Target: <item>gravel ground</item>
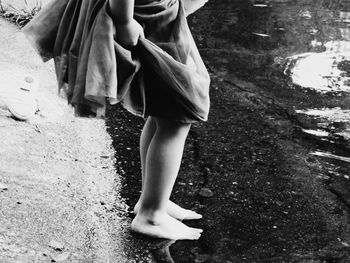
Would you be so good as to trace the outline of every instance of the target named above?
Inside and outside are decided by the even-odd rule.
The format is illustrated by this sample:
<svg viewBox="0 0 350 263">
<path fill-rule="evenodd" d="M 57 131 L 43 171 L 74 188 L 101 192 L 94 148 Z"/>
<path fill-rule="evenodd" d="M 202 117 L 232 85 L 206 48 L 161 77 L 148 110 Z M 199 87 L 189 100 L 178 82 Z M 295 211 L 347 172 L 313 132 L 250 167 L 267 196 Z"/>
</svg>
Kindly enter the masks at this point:
<svg viewBox="0 0 350 263">
<path fill-rule="evenodd" d="M 41 5 L 46 3 L 52 0 L 26 0 L 27 4 L 26 5 L 25 0 L 3 0 L 0 2 L 2 2 L 4 6 L 9 8 L 14 7 L 20 9 L 25 9 L 29 8 L 34 7 L 37 5 Z"/>
</svg>

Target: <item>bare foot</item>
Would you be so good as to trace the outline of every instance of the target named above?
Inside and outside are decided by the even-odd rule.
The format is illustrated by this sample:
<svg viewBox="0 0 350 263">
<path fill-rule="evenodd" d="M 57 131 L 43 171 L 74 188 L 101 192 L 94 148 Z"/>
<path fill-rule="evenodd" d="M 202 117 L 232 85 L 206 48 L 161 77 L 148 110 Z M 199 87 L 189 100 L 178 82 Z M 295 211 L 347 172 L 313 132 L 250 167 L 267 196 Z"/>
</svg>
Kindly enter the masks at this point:
<svg viewBox="0 0 350 263">
<path fill-rule="evenodd" d="M 169 215 L 165 213 L 152 219 L 144 214 L 138 213 L 134 219 L 131 224 L 131 230 L 137 233 L 143 234 L 151 237 L 175 240 L 195 240 L 199 239 L 203 230 L 189 227 Z"/>
<path fill-rule="evenodd" d="M 173 202 L 169 200 L 168 206 L 167 208 L 167 212 L 170 216 L 179 220 L 190 220 L 201 219 L 202 217 L 202 215 L 197 213 L 194 211 L 186 209 L 183 208 Z M 137 214 L 139 210 L 140 205 L 138 201 L 134 208 L 134 214 Z"/>
</svg>

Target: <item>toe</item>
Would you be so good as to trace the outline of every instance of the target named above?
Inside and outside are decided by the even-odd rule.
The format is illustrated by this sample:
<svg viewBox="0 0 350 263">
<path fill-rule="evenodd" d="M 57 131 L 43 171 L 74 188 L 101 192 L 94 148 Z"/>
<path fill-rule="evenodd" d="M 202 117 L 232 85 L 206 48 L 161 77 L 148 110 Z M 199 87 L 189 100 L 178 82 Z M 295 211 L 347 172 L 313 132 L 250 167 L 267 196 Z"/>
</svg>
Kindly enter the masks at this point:
<svg viewBox="0 0 350 263">
<path fill-rule="evenodd" d="M 203 231 L 203 229 L 195 228 L 191 228 L 192 231 L 198 233 L 202 233 Z"/>
<path fill-rule="evenodd" d="M 202 215 L 190 210 L 188 210 L 187 209 L 186 214 L 183 219 L 183 220 L 187 220 L 200 219 L 202 218 Z"/>
<path fill-rule="evenodd" d="M 198 240 L 201 236 L 201 234 L 195 233 L 197 234 L 193 234 L 193 238 L 194 240 Z"/>
<path fill-rule="evenodd" d="M 191 216 L 195 218 L 202 218 L 202 215 L 196 212 L 192 211 L 191 212 Z"/>
</svg>

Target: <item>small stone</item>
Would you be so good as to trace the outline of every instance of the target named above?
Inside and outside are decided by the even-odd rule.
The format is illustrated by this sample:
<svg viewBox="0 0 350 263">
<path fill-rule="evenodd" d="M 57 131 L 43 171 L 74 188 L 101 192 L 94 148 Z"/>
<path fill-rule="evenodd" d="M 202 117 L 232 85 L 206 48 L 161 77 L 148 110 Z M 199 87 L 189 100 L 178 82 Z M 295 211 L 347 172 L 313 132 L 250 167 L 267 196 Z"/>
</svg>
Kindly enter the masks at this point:
<svg viewBox="0 0 350 263">
<path fill-rule="evenodd" d="M 49 244 L 49 248 L 50 247 L 57 251 L 63 251 L 64 247 L 63 244 L 60 243 L 60 242 L 53 240 L 51 240 Z"/>
<path fill-rule="evenodd" d="M 283 204 L 283 202 L 279 201 L 274 202 L 277 204 L 275 205 L 282 206 Z"/>
<path fill-rule="evenodd" d="M 4 184 L 0 183 L 0 191 L 3 191 L 8 190 L 8 186 Z"/>
<path fill-rule="evenodd" d="M 40 127 L 39 129 L 38 125 L 35 125 L 34 130 L 38 133 L 42 133 Z"/>
<path fill-rule="evenodd" d="M 350 245 L 346 242 L 341 242 L 342 245 L 346 247 L 350 247 Z"/>
<path fill-rule="evenodd" d="M 213 197 L 214 195 L 213 191 L 208 188 L 202 188 L 199 193 L 200 196 L 207 198 Z"/>
<path fill-rule="evenodd" d="M 65 252 L 56 256 L 51 256 L 52 260 L 52 262 L 61 262 L 67 260 L 69 258 L 70 254 L 69 252 Z"/>
</svg>

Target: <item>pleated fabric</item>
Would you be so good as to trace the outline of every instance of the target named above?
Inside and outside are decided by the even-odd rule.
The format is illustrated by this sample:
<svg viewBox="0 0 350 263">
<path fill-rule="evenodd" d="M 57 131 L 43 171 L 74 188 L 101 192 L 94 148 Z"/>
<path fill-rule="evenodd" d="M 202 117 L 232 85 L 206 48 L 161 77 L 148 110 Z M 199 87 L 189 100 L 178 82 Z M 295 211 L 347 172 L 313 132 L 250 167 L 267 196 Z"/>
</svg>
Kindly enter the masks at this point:
<svg viewBox="0 0 350 263">
<path fill-rule="evenodd" d="M 120 102 L 127 110 L 136 115 L 145 117 L 150 115 L 180 122 L 189 123 L 207 120 L 209 109 L 209 89 L 210 79 L 187 24 L 185 12 L 181 0 L 135 0 L 134 17 L 143 27 L 145 32 L 145 38 L 139 39 L 138 45 L 130 50 L 123 47 L 115 41 L 115 27 L 108 8 L 108 0 L 54 0 L 43 9 L 23 30 L 27 38 L 36 49 L 44 61 L 54 58 L 59 90 L 67 95 L 68 102 L 74 106 L 78 115 L 83 116 L 104 116 L 107 100 L 112 104 Z"/>
</svg>

